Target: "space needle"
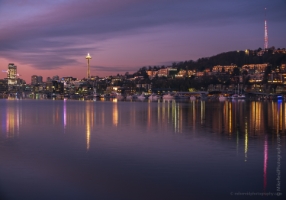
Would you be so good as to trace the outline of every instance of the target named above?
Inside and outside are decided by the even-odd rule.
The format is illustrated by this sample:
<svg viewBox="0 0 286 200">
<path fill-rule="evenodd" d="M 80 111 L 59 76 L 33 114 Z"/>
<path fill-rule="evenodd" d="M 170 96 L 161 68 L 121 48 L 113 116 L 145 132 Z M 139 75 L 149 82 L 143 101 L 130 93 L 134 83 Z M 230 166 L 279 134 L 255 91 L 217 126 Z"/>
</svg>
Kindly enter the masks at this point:
<svg viewBox="0 0 286 200">
<path fill-rule="evenodd" d="M 87 73 L 87 78 L 90 79 L 90 59 L 92 59 L 92 58 L 89 53 L 88 53 L 86 57 L 87 61 L 87 68 L 88 66 Z"/>
</svg>

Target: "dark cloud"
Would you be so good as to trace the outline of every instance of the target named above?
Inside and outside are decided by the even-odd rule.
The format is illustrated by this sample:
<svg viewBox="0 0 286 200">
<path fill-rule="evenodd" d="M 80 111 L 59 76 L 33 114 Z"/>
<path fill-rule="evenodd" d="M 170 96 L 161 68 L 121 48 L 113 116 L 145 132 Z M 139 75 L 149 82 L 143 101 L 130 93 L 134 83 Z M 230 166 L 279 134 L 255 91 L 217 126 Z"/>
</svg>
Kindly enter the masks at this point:
<svg viewBox="0 0 286 200">
<path fill-rule="evenodd" d="M 281 30 L 285 33 L 285 21 L 286 17 L 285 4 L 280 1 L 258 1 L 238 0 L 234 1 L 224 0 L 216 1 L 208 0 L 204 1 L 194 0 L 179 0 L 175 1 L 171 0 L 129 0 L 113 1 L 109 0 L 101 1 L 91 1 L 87 0 L 79 1 L 41 1 L 32 0 L 20 1 L 6 1 L 0 0 L 0 8 L 2 5 L 2 10 L 12 4 L 20 17 L 10 23 L 6 22 L 10 16 L 2 16 L 0 12 L 0 52 L 2 57 L 9 58 L 14 57 L 10 54 L 24 55 L 16 58 L 23 63 L 28 63 L 37 68 L 46 69 L 52 69 L 60 67 L 64 65 L 75 65 L 79 63 L 75 60 L 70 58 L 87 52 L 100 50 L 98 46 L 89 47 L 81 47 L 84 43 L 88 44 L 88 40 L 96 43 L 107 39 L 129 35 L 141 34 L 145 32 L 150 32 L 152 28 L 163 26 L 170 26 L 170 30 L 175 28 L 190 27 L 197 29 L 201 27 L 216 27 L 221 30 L 224 26 L 236 24 L 245 24 L 246 30 L 247 31 L 248 24 L 261 22 L 264 14 L 263 8 L 268 7 L 268 20 L 281 24 Z M 24 5 L 34 11 L 39 7 L 43 11 L 31 16 L 23 14 L 23 19 L 21 19 L 21 11 L 17 6 L 23 6 Z M 42 6 L 48 6 L 45 11 Z"/>
</svg>

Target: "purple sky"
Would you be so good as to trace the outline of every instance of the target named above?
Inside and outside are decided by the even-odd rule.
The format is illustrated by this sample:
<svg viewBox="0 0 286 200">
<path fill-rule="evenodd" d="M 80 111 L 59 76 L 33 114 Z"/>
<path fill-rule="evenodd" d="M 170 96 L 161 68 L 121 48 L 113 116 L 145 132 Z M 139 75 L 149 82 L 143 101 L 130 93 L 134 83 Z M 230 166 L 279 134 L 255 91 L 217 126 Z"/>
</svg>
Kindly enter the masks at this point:
<svg viewBox="0 0 286 200">
<path fill-rule="evenodd" d="M 92 57 L 91 64 L 91 74 L 100 76 L 122 74 L 128 71 L 132 73 L 144 66 L 169 65 L 173 62 L 189 60 L 195 60 L 201 57 L 207 57 L 228 51 L 263 48 L 264 38 L 264 8 L 267 7 L 268 32 L 269 36 L 269 46 L 286 48 L 286 0 L 261 0 L 257 1 L 241 0 L 136 0 L 20 0 L 0 0 L 0 62 L 1 70 L 6 70 L 9 62 L 18 66 L 18 72 L 29 84 L 31 75 L 40 75 L 44 77 L 56 75 L 63 76 L 73 76 L 79 78 L 86 77 L 86 62 L 85 57 L 89 51 Z M 6 73 L 0 73 L 0 79 L 6 77 Z"/>
</svg>

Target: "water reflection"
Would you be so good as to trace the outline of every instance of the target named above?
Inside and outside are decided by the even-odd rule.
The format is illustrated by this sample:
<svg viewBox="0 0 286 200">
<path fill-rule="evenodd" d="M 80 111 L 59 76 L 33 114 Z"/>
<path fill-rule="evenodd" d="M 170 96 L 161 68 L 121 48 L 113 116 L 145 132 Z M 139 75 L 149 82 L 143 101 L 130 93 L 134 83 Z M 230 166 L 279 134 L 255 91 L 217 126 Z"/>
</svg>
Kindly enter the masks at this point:
<svg viewBox="0 0 286 200">
<path fill-rule="evenodd" d="M 2 106 L 1 113 L 2 128 L 5 132 L 7 137 L 14 137 L 15 134 L 19 134 L 19 131 L 23 122 L 27 124 L 32 123 L 39 124 L 51 121 L 53 125 L 62 124 L 65 133 L 70 124 L 81 125 L 85 124 L 87 132 L 91 135 L 91 129 L 95 122 L 102 127 L 108 126 L 111 122 L 113 126 L 118 127 L 122 123 L 128 123 L 132 127 L 140 125 L 143 129 L 150 130 L 153 126 L 153 124 L 157 126 L 158 131 L 167 131 L 171 130 L 176 133 L 186 133 L 195 134 L 196 130 L 202 127 L 208 127 L 212 129 L 215 134 L 226 134 L 230 135 L 234 134 L 239 137 L 243 135 L 244 139 L 245 153 L 245 160 L 247 160 L 248 142 L 248 137 L 255 135 L 263 135 L 266 133 L 285 133 L 286 121 L 286 103 L 281 101 L 263 102 L 226 101 L 222 102 L 191 101 L 186 103 L 170 101 L 146 103 L 132 102 L 79 102 L 57 101 L 44 102 L 43 105 L 46 104 L 47 109 L 42 108 L 31 113 L 27 107 L 23 117 L 23 108 L 20 101 L 7 101 Z M 142 111 L 137 112 L 138 107 L 142 107 Z M 98 112 L 94 112 L 97 108 Z"/>
<path fill-rule="evenodd" d="M 263 164 L 264 169 L 263 170 L 264 184 L 263 183 L 264 188 L 263 188 L 265 193 L 266 189 L 267 183 L 267 169 L 268 153 L 268 143 L 267 138 L 265 135 L 264 146 L 264 166 Z"/>
<path fill-rule="evenodd" d="M 67 121 L 66 116 L 66 100 L 64 100 L 63 103 L 64 103 L 63 110 L 63 120 L 64 130 L 64 134 L 66 130 L 66 119 Z"/>
<path fill-rule="evenodd" d="M 86 149 L 89 150 L 90 146 L 90 133 L 91 129 L 90 131 L 91 127 L 91 117 L 90 104 L 88 103 L 86 107 Z"/>
<path fill-rule="evenodd" d="M 22 109 L 20 105 L 19 107 L 20 102 L 11 100 L 10 100 L 6 102 L 7 104 L 7 106 L 2 109 L 1 110 L 2 114 L 1 117 L 2 127 L 3 133 L 6 133 L 6 137 L 9 138 L 14 138 L 14 137 L 19 135 L 19 132 L 20 126 L 22 123 Z"/>
<path fill-rule="evenodd" d="M 118 108 L 117 103 L 114 103 L 113 106 L 113 110 L 112 115 L 113 125 L 116 126 L 118 125 Z"/>
<path fill-rule="evenodd" d="M 245 134 L 244 145 L 245 147 L 244 151 L 245 157 L 245 163 L 247 161 L 247 157 L 248 147 L 248 130 L 247 126 L 248 128 L 247 117 L 245 117 L 245 130 L 244 128 Z"/>
<path fill-rule="evenodd" d="M 285 141 L 281 136 L 285 135 L 286 103 L 281 101 L 250 102 L 246 101 L 226 101 L 222 102 L 202 101 L 178 102 L 174 101 L 152 102 L 123 102 L 67 101 L 5 101 L 0 104 L 1 113 L 0 118 L 2 125 L 2 138 L 14 138 L 20 135 L 22 140 L 26 135 L 30 135 L 33 141 L 44 141 L 41 135 L 46 139 L 52 141 L 47 145 L 50 152 L 50 145 L 55 145 L 56 142 L 63 143 L 63 147 L 56 150 L 67 151 L 83 152 L 93 156 L 101 150 L 100 154 L 106 151 L 116 152 L 116 159 L 131 149 L 135 151 L 123 159 L 127 166 L 135 167 L 139 164 L 129 163 L 125 160 L 132 160 L 138 156 L 136 162 L 140 163 L 143 155 L 143 161 L 154 163 L 156 157 L 151 157 L 158 152 L 158 158 L 162 159 L 162 163 L 174 163 L 182 161 L 178 166 L 182 169 L 185 177 L 193 175 L 189 167 L 206 168 L 199 164 L 194 164 L 194 160 L 204 163 L 200 158 L 195 158 L 194 154 L 205 155 L 208 164 L 215 164 L 214 170 L 221 169 L 219 172 L 232 165 L 239 168 L 236 173 L 230 174 L 231 178 L 235 178 L 249 171 L 259 174 L 259 183 L 255 186 L 267 193 L 273 186 L 273 180 L 271 176 L 275 173 L 273 169 L 275 164 L 276 170 L 277 189 L 280 184 L 281 151 L 280 147 Z M 169 153 L 176 159 L 168 161 Z M 42 127 L 49 129 L 41 132 Z M 256 170 L 251 171 L 254 167 L 248 167 L 254 165 Z M 214 154 L 214 159 L 208 156 Z M 247 181 L 237 184 L 247 184 Z M 275 142 L 277 138 L 277 152 Z M 277 158 L 272 155 L 277 153 Z M 173 164 L 166 167 L 172 168 Z M 173 172 L 177 173 L 177 167 Z M 201 173 L 206 173 L 202 169 Z"/>
</svg>

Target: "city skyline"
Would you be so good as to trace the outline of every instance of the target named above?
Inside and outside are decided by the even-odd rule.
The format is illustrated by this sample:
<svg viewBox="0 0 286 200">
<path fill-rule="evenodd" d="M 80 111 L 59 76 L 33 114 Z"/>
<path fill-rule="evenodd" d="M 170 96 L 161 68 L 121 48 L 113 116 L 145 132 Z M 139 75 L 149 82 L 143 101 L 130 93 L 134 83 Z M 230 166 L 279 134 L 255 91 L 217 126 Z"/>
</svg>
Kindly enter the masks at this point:
<svg viewBox="0 0 286 200">
<path fill-rule="evenodd" d="M 88 52 L 93 58 L 90 64 L 90 75 L 96 75 L 101 76 L 121 74 L 127 72 L 133 72 L 144 66 L 169 65 L 173 62 L 209 57 L 219 53 L 228 51 L 263 48 L 264 42 L 264 25 L 265 15 L 264 10 L 267 6 L 267 21 L 269 40 L 268 48 L 273 46 L 282 48 L 286 46 L 285 1 L 259 1 L 259 3 L 246 1 L 232 1 L 220 0 L 215 2 L 211 1 L 190 1 L 182 0 L 174 2 L 169 0 L 137 1 L 124 0 L 119 2 L 110 0 L 104 1 L 43 1 L 39 2 L 34 0 L 18 1 L 1 1 L 0 2 L 0 44 L 0 60 L 1 70 L 6 70 L 9 63 L 14 63 L 17 67 L 21 78 L 29 82 L 32 75 L 37 75 L 45 77 L 57 75 L 61 76 L 72 76 L 78 78 L 83 78 L 87 76 L 86 56 Z M 6 73 L 1 73 L 0 79 L 7 77 Z"/>
</svg>

